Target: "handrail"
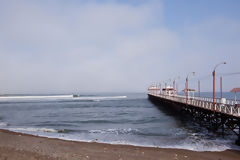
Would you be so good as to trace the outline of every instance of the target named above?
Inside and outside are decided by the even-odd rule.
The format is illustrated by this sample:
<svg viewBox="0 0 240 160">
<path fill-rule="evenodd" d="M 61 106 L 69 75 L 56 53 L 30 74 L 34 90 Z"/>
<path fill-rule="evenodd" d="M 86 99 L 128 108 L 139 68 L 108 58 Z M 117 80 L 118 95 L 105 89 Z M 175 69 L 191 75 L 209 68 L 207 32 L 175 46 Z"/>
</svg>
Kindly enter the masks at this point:
<svg viewBox="0 0 240 160">
<path fill-rule="evenodd" d="M 213 102 L 211 98 L 199 97 L 188 97 L 188 99 L 186 102 L 186 98 L 185 96 L 177 95 L 173 95 L 157 94 L 151 93 L 149 92 L 148 94 L 158 97 L 181 103 L 191 105 L 197 107 L 206 109 L 211 110 L 215 109 L 215 112 L 218 112 L 234 116 L 236 117 L 240 117 L 240 105 L 235 105 L 235 102 L 228 100 L 225 101 L 230 103 L 221 103 L 221 101 L 216 100 L 215 102 L 215 106 L 213 106 Z"/>
</svg>

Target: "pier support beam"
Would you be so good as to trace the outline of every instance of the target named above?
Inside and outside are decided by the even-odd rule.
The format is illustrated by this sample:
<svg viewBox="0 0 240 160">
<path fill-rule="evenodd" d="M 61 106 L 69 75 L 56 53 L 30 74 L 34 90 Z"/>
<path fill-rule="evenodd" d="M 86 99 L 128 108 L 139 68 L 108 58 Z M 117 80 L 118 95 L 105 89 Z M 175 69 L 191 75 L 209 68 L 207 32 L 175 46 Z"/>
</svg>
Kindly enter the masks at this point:
<svg viewBox="0 0 240 160">
<path fill-rule="evenodd" d="M 240 145 L 240 117 L 235 117 L 227 114 L 216 112 L 212 110 L 205 110 L 207 109 L 197 107 L 189 104 L 176 102 L 164 98 L 158 97 L 151 95 L 149 95 L 149 100 L 151 100 L 154 104 L 158 105 L 160 103 L 159 108 L 164 108 L 162 109 L 167 110 L 170 112 L 176 113 L 180 113 L 185 116 L 193 118 L 192 119 L 192 120 L 207 128 L 207 129 L 212 131 L 224 137 L 226 134 L 231 132 L 235 134 L 237 138 L 235 142 L 238 145 Z M 168 107 L 163 107 L 163 106 L 167 106 Z"/>
</svg>

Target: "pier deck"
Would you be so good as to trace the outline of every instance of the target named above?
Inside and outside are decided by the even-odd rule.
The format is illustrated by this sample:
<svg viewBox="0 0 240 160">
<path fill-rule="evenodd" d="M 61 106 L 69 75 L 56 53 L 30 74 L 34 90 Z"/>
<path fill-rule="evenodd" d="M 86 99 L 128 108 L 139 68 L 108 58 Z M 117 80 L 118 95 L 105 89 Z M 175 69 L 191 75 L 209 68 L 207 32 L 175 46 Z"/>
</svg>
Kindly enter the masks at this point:
<svg viewBox="0 0 240 160">
<path fill-rule="evenodd" d="M 218 131 L 221 130 L 223 137 L 225 132 L 230 130 L 231 131 L 237 136 L 236 144 L 240 146 L 240 105 L 239 107 L 240 102 L 238 100 L 237 104 L 236 101 L 232 100 L 227 100 L 221 101 L 221 99 L 215 99 L 215 101 L 213 104 L 213 98 L 195 97 L 177 95 L 173 95 L 163 94 L 149 90 L 148 95 L 150 101 L 166 105 L 164 105 L 165 108 L 165 106 L 171 109 L 176 109 L 185 113 L 188 114 L 192 115 L 193 118 L 201 123 L 204 122 L 208 125 L 205 127 L 207 127 L 214 131 Z"/>
<path fill-rule="evenodd" d="M 149 93 L 147 94 L 149 95 L 161 98 L 174 102 L 180 103 L 184 105 L 189 105 L 200 108 L 215 112 L 223 114 L 226 114 L 233 117 L 240 118 L 240 106 L 236 104 L 235 106 L 235 100 L 226 100 L 226 103 L 222 104 L 220 99 L 215 99 L 215 104 L 213 104 L 213 100 L 212 98 L 198 97 L 190 97 L 186 98 L 185 96 L 177 95 L 171 96 L 163 94 L 159 94 Z M 240 103 L 240 102 L 238 103 L 239 105 Z"/>
</svg>

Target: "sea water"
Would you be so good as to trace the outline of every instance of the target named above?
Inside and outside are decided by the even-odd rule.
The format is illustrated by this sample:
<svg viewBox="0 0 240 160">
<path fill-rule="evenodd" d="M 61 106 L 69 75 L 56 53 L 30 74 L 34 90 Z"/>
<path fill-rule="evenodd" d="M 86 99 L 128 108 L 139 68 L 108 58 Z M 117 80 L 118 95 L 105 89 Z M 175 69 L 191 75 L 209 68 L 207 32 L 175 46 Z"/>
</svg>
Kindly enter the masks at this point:
<svg viewBox="0 0 240 160">
<path fill-rule="evenodd" d="M 170 106 L 156 106 L 148 100 L 146 93 L 97 93 L 95 94 L 81 94 L 76 96 L 70 95 L 8 95 L 0 96 L 0 128 L 18 132 L 54 138 L 69 140 L 91 142 L 97 142 L 115 144 L 126 144 L 140 146 L 168 148 L 178 148 L 199 151 L 222 151 L 228 149 L 240 149 L 237 145 L 233 145 L 236 138 L 235 134 L 229 134 L 223 137 L 212 132 L 201 126 L 183 115 L 179 115 L 175 113 L 165 109 Z M 223 93 L 228 98 L 233 95 L 229 93 Z M 211 93 L 203 93 L 207 96 Z"/>
</svg>

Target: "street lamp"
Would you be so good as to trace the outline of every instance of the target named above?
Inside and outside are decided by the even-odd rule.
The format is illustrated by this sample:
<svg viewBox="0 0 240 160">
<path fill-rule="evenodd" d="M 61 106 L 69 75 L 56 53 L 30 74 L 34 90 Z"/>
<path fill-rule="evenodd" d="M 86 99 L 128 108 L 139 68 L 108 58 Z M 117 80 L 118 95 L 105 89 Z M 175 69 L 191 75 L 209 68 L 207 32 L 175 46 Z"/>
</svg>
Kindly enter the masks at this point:
<svg viewBox="0 0 240 160">
<path fill-rule="evenodd" d="M 165 88 L 167 88 L 168 84 L 168 82 L 171 82 L 171 78 L 169 79 L 163 82 L 165 82 Z"/>
<path fill-rule="evenodd" d="M 164 94 L 166 95 L 167 91 L 167 83 L 172 81 L 170 80 L 172 79 L 168 79 L 168 80 L 162 82 L 165 84 L 165 90 Z"/>
<path fill-rule="evenodd" d="M 191 72 L 187 75 L 186 80 L 185 89 L 186 99 L 186 103 L 187 105 L 188 97 L 188 79 L 190 75 L 193 75 L 194 77 L 195 73 L 196 72 Z"/>
<path fill-rule="evenodd" d="M 218 66 L 222 64 L 226 64 L 226 62 L 222 62 L 218 64 L 214 67 L 213 73 L 212 71 L 213 79 L 213 108 L 215 111 L 215 71 Z"/>
<path fill-rule="evenodd" d="M 159 84 L 159 96 L 161 93 L 161 81 Z"/>
<path fill-rule="evenodd" d="M 160 88 L 160 94 L 162 94 L 162 90 L 164 89 L 164 84 L 166 89 L 166 82 L 165 81 L 161 81 L 159 84 Z"/>
<path fill-rule="evenodd" d="M 176 79 L 180 79 L 180 76 L 178 76 L 174 78 L 173 81 L 173 85 L 174 93 L 173 91 L 175 97 L 175 81 Z"/>
<path fill-rule="evenodd" d="M 161 81 L 158 85 L 159 89 L 158 87 L 159 93 L 160 96 L 161 94 L 161 90 L 162 86 Z"/>
<path fill-rule="evenodd" d="M 157 96 L 158 92 L 158 83 L 156 83 L 155 88 L 155 93 Z"/>
</svg>

